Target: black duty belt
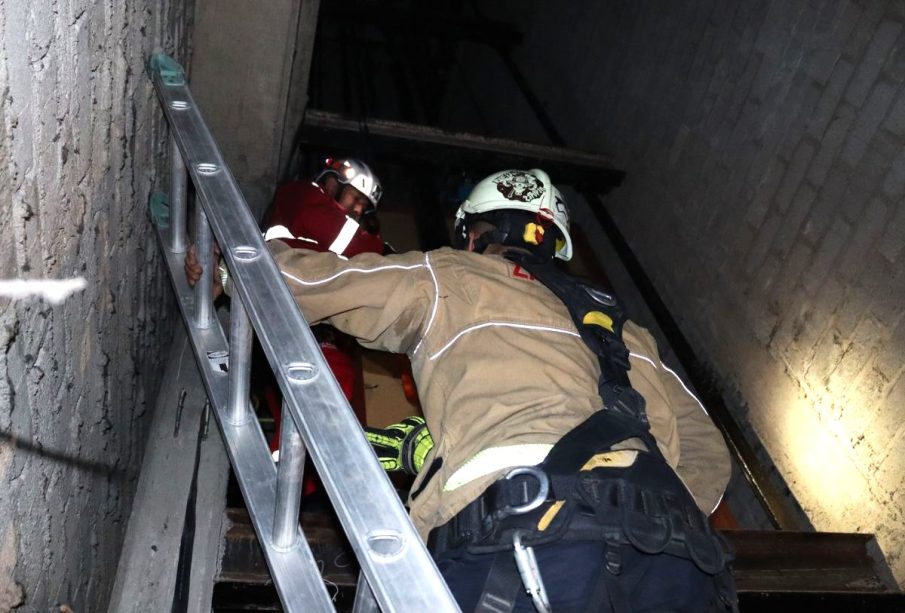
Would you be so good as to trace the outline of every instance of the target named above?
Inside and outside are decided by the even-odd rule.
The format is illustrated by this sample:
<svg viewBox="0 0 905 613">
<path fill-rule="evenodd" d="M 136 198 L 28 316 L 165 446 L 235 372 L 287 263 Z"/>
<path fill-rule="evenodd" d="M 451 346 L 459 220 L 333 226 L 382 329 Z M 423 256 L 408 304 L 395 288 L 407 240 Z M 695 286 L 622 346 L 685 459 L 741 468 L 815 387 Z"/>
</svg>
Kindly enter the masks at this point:
<svg viewBox="0 0 905 613">
<path fill-rule="evenodd" d="M 596 412 L 561 438 L 540 465 L 513 469 L 506 478 L 497 481 L 451 520 L 431 533 L 428 544 L 434 554 L 465 545 L 470 553 L 486 553 L 511 548 L 514 534 L 518 532 L 528 547 L 560 540 L 600 540 L 629 545 L 646 554 L 666 553 L 690 560 L 703 572 L 714 575 L 724 570 L 728 560 L 722 540 L 713 531 L 685 485 L 664 459 L 646 425 L 620 411 L 604 409 Z M 614 449 L 618 442 L 640 438 L 648 452 Z M 612 461 L 618 452 L 621 461 Z"/>
<path fill-rule="evenodd" d="M 482 495 L 468 505 L 448 522 L 430 533 L 427 546 L 435 553 L 464 546 L 490 551 L 511 547 L 511 538 L 501 546 L 499 542 L 501 524 L 505 523 L 509 532 L 523 525 L 531 525 L 552 502 L 548 475 L 538 466 L 513 468 L 505 477 L 491 484 Z"/>
</svg>

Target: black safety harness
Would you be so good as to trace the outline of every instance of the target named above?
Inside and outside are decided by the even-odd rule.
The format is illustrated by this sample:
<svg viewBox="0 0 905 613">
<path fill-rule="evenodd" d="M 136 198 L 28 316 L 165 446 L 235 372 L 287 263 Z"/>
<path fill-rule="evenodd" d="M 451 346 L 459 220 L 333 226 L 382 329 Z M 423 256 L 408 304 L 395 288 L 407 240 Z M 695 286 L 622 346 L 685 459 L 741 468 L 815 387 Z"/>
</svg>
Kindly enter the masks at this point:
<svg viewBox="0 0 905 613">
<path fill-rule="evenodd" d="M 629 352 L 621 337 L 626 315 L 614 296 L 581 283 L 557 268 L 551 260 L 511 249 L 504 254 L 551 290 L 566 305 L 583 340 L 598 358 L 601 372 L 598 389 L 604 407 L 559 440 L 539 466 L 514 468 L 447 523 L 431 532 L 428 544 L 434 555 L 464 547 L 469 554 L 496 553 L 477 610 L 510 611 L 520 591 L 526 588 L 541 609 L 534 587 L 524 580 L 523 561 L 530 566 L 534 546 L 560 541 L 606 541 L 606 559 L 587 610 L 597 611 L 603 598 L 615 612 L 629 611 L 628 601 L 618 582 L 622 562 L 619 548 L 628 546 L 646 554 L 667 554 L 692 561 L 703 572 L 714 577 L 726 610 L 734 610 L 734 600 L 723 541 L 711 528 L 684 484 L 664 459 L 649 428 L 643 397 L 631 387 L 628 377 Z M 644 444 L 630 450 L 616 444 L 631 439 Z M 531 554 L 531 560 L 520 558 L 519 548 Z M 513 562 L 513 547 L 518 567 Z"/>
</svg>

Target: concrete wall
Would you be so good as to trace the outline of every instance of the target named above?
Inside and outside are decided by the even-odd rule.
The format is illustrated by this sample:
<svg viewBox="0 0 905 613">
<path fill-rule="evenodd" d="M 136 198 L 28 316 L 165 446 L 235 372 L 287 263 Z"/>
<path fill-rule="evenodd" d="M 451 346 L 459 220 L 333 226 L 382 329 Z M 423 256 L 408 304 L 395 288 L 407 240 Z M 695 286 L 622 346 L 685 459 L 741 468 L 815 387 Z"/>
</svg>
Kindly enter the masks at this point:
<svg viewBox="0 0 905 613">
<path fill-rule="evenodd" d="M 696 0 L 685 2 L 536 3 L 538 9 L 516 58 L 570 146 L 606 151 L 629 173 L 625 185 L 610 196 L 608 206 L 667 303 L 733 402 L 735 411 L 758 435 L 818 530 L 875 532 L 900 583 L 905 581 L 905 337 L 905 90 L 905 2 L 877 1 Z M 462 87 L 481 108 L 484 122 L 497 131 L 517 136 L 537 134 L 537 125 L 523 127 L 509 95 L 489 95 L 501 77 L 479 81 L 476 69 L 461 71 Z M 465 65 L 498 65 L 484 49 L 464 51 Z"/>
<path fill-rule="evenodd" d="M 165 132 L 155 96 L 144 72 L 146 57 L 158 47 L 186 61 L 191 0 L 119 2 L 112 0 L 7 0 L 0 7 L 0 279 L 88 279 L 87 287 L 57 306 L 38 299 L 0 300 L 0 609 L 47 610 L 66 604 L 78 612 L 103 610 L 109 596 L 142 453 L 148 406 L 153 406 L 162 351 L 177 322 L 146 211 L 150 193 L 164 185 Z"/>
<path fill-rule="evenodd" d="M 192 92 L 226 161 L 237 180 L 253 213 L 260 219 L 270 204 L 276 184 L 284 170 L 301 112 L 307 100 L 307 79 L 319 3 L 312 0 L 273 0 L 266 2 L 248 2 L 244 0 L 196 0 L 191 73 Z M 287 126 L 287 107 L 292 118 Z M 308 38 L 298 41 L 300 34 Z"/>
</svg>

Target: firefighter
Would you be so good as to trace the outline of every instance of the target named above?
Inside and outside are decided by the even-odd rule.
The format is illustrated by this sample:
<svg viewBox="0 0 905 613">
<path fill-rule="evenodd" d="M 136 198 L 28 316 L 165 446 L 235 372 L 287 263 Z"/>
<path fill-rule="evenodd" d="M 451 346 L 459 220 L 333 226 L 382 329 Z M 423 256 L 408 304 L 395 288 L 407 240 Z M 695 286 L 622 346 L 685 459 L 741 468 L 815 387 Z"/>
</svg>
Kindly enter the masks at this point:
<svg viewBox="0 0 905 613">
<path fill-rule="evenodd" d="M 655 341 L 647 331 L 628 321 L 614 296 L 579 283 L 558 269 L 552 260 L 571 258 L 568 207 L 544 171 L 503 170 L 479 182 L 457 212 L 456 239 L 461 248 L 387 256 L 364 254 L 347 261 L 274 242 L 270 246 L 286 282 L 309 322 L 326 321 L 357 338 L 364 346 L 409 354 L 425 418 L 394 438 L 427 452 L 409 498 L 411 516 L 463 610 L 732 611 L 736 600 L 725 553 L 705 516 L 717 506 L 730 476 L 729 451 L 701 405 L 659 359 Z"/>
<path fill-rule="evenodd" d="M 329 251 L 347 257 L 366 252 L 382 253 L 385 245 L 378 234 L 366 231 L 361 225 L 363 220 L 372 216 L 382 195 L 381 183 L 368 165 L 358 159 L 328 158 L 324 167 L 314 180 L 310 182 L 298 181 L 282 184 L 277 190 L 267 224 L 267 239 L 279 238 L 291 246 L 321 251 Z"/>
<path fill-rule="evenodd" d="M 365 252 L 382 253 L 387 247 L 379 234 L 361 227 L 365 220 L 372 230 L 376 226 L 375 213 L 382 194 L 381 182 L 369 166 L 361 160 L 349 158 L 328 158 L 313 181 L 292 181 L 279 186 L 265 224 L 267 240 L 277 238 L 292 246 L 349 257 Z M 365 423 L 365 410 L 363 398 L 356 394 L 356 387 L 361 378 L 360 368 L 354 357 L 354 341 L 326 325 L 314 327 L 314 332 L 325 358 L 361 423 Z M 264 368 L 255 368 L 255 389 L 275 421 L 275 431 L 270 442 L 271 451 L 277 452 L 280 440 L 281 396 L 266 361 L 256 352 L 255 364 Z M 315 490 L 315 480 L 308 475 L 304 490 L 307 495 Z"/>
<path fill-rule="evenodd" d="M 349 257 L 366 252 L 383 253 L 386 245 L 377 232 L 369 231 L 362 226 L 366 219 L 372 228 L 376 227 L 374 214 L 382 194 L 381 182 L 369 166 L 361 160 L 349 158 L 328 158 L 314 181 L 291 181 L 278 187 L 266 225 L 265 239 L 279 238 L 292 246 Z M 354 357 L 354 340 L 324 324 L 313 329 L 326 360 L 360 422 L 364 425 L 366 417 L 363 397 L 355 393 L 361 378 L 360 368 Z M 280 439 L 281 397 L 269 369 L 261 393 L 274 419 L 275 432 L 271 440 L 271 451 L 277 451 Z M 316 482 L 310 475 L 306 480 L 304 492 L 311 495 L 316 489 Z"/>
</svg>

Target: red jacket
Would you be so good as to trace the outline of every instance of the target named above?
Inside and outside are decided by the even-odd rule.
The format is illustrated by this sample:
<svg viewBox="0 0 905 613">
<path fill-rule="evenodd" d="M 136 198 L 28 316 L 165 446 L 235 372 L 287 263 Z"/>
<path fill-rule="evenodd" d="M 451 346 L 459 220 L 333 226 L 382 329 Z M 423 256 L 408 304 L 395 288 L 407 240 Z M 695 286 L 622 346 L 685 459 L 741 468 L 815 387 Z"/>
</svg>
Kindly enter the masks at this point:
<svg viewBox="0 0 905 613">
<path fill-rule="evenodd" d="M 329 251 L 348 257 L 367 252 L 383 253 L 383 242 L 380 236 L 363 231 L 357 221 L 346 215 L 341 206 L 315 182 L 292 182 L 280 186 L 276 193 L 267 232 L 267 238 L 281 238 L 294 248 L 303 248 L 321 252 Z"/>
<path fill-rule="evenodd" d="M 358 222 L 348 216 L 336 200 L 326 193 L 320 185 L 314 182 L 292 182 L 281 185 L 276 192 L 265 235 L 265 239 L 279 238 L 294 248 L 301 248 L 319 252 L 332 252 L 345 257 L 351 257 L 364 252 L 383 253 L 384 244 L 380 236 L 363 231 Z M 366 423 L 361 368 L 347 347 L 337 345 L 331 342 L 321 342 L 320 346 L 326 360 L 361 423 Z M 263 390 L 265 401 L 275 421 L 275 433 L 271 441 L 271 450 L 278 449 L 280 440 L 281 398 L 275 382 L 269 379 Z M 317 487 L 313 471 L 306 471 L 304 493 L 310 493 Z"/>
</svg>

